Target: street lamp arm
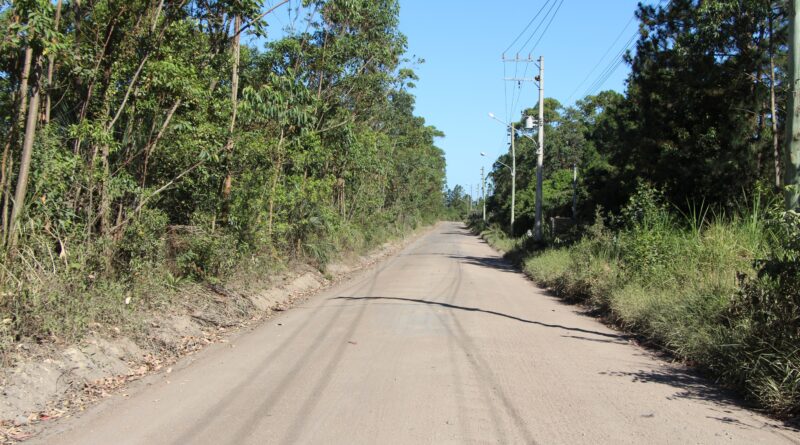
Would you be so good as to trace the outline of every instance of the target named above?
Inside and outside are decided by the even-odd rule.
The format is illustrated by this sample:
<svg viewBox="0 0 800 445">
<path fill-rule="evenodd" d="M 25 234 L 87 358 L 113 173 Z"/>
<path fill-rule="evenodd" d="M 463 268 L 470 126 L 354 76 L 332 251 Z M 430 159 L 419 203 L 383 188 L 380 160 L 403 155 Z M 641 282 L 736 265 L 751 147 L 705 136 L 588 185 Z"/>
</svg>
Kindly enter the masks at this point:
<svg viewBox="0 0 800 445">
<path fill-rule="evenodd" d="M 519 133 L 523 136 L 527 138 L 532 141 L 537 149 L 538 149 L 539 146 L 538 141 L 531 136 L 527 134 L 523 133 Z"/>
<path fill-rule="evenodd" d="M 490 112 L 490 118 L 500 123 L 509 128 L 512 128 L 512 124 L 510 124 L 506 122 L 501 120 L 492 114 Z M 539 143 L 538 145 L 538 141 L 531 136 L 523 132 L 519 132 L 519 134 L 527 138 L 532 141 L 537 148 L 538 150 Z M 516 134 L 519 130 L 515 128 L 513 130 Z"/>
<path fill-rule="evenodd" d="M 504 166 L 509 169 L 512 173 L 513 175 L 513 171 L 514 169 L 506 164 L 498 160 L 494 162 Z"/>
</svg>

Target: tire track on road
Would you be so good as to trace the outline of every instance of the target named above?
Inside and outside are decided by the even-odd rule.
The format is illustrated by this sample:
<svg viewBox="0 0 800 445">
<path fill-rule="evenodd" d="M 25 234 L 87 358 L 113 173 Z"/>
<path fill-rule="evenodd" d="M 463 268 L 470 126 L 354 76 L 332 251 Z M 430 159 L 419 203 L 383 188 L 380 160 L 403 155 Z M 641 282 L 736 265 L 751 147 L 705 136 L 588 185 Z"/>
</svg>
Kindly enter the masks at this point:
<svg viewBox="0 0 800 445">
<path fill-rule="evenodd" d="M 307 329 L 308 324 L 326 307 L 324 303 L 318 306 L 307 316 L 306 320 L 275 349 L 269 353 L 251 373 L 246 376 L 222 399 L 217 403 L 211 406 L 197 419 L 196 424 L 204 426 L 187 431 L 174 442 L 175 445 L 182 445 L 193 442 L 196 438 L 214 426 L 214 420 L 237 400 L 241 392 L 254 381 L 261 379 L 270 370 L 270 364 L 283 354 Z M 346 307 L 342 306 L 338 308 L 329 321 L 317 335 L 311 349 L 302 356 L 295 364 L 292 371 L 298 371 L 309 359 L 311 354 L 318 348 L 322 341 L 333 328 Z M 353 292 L 349 295 L 355 295 L 365 288 L 374 289 L 380 276 L 398 260 L 396 254 L 377 270 L 367 282 L 359 282 L 344 289 Z M 284 376 L 271 396 L 267 400 L 275 396 L 281 396 L 297 373 L 291 372 Z M 255 410 L 253 416 L 261 416 L 260 410 Z"/>
<path fill-rule="evenodd" d="M 348 339 L 352 338 L 360 325 L 366 311 L 372 305 L 369 301 L 360 306 L 355 317 L 344 334 L 340 339 L 339 343 L 316 383 L 295 417 L 284 438 L 280 443 L 295 443 L 308 420 L 312 418 L 311 414 L 321 399 L 321 395 L 328 387 L 343 357 L 348 346 Z M 319 335 L 315 340 L 311 351 L 305 354 L 302 360 L 298 362 L 259 408 L 254 411 L 254 417 L 258 416 L 274 407 L 281 399 L 292 380 L 297 376 L 298 372 L 309 360 L 323 342 L 324 335 Z M 242 428 L 236 436 L 235 443 L 242 443 L 253 434 L 261 423 L 256 418 L 251 421 L 245 423 L 246 428 Z M 372 278 L 366 295 L 372 295 L 377 287 L 379 275 L 393 266 L 399 261 L 399 254 L 392 257 Z M 335 314 L 340 314 L 347 306 L 342 304 Z M 415 242 L 411 247 L 412 251 L 419 248 Z M 363 287 L 349 296 L 357 294 Z M 326 329 L 322 332 L 326 333 L 332 329 Z M 429 238 L 429 234 L 422 238 Z M 319 307 L 325 307 L 324 303 Z"/>
<path fill-rule="evenodd" d="M 496 396 L 501 403 L 501 407 L 511 419 L 516 428 L 523 437 L 526 444 L 537 444 L 525 421 L 509 397 L 501 387 L 489 364 L 481 354 L 453 310 L 449 310 L 448 313 L 457 332 L 453 331 L 447 323 L 443 323 L 446 328 L 456 341 L 457 346 L 464 352 L 468 361 L 481 381 L 491 386 L 490 392 Z M 453 291 L 449 293 L 446 303 L 453 304 L 460 290 L 462 282 L 462 260 L 455 259 L 457 270 Z M 500 443 L 509 443 L 505 433 L 501 428 L 501 424 L 492 408 L 491 411 L 493 422 L 497 425 Z M 489 406 L 493 405 L 490 400 Z"/>
</svg>

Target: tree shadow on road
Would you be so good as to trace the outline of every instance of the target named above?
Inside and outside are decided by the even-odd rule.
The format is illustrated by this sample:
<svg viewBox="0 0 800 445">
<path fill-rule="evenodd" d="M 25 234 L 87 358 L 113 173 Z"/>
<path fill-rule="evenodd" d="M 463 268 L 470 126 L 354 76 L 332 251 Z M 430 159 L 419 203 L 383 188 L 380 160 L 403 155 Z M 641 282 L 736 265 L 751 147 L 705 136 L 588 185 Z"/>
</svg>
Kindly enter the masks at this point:
<svg viewBox="0 0 800 445">
<path fill-rule="evenodd" d="M 561 335 L 562 338 L 568 338 L 581 340 L 586 341 L 604 343 L 609 343 L 623 345 L 630 345 L 626 337 L 621 336 L 617 338 L 605 339 L 592 338 L 583 336 L 573 335 Z"/>
<path fill-rule="evenodd" d="M 725 423 L 735 425 L 742 428 L 753 428 L 760 429 L 765 427 L 763 423 L 751 418 L 736 418 L 736 413 L 730 409 L 735 406 L 742 406 L 751 410 L 756 410 L 755 406 L 748 403 L 732 391 L 718 386 L 701 375 L 690 370 L 686 370 L 672 367 L 666 369 L 656 370 L 642 370 L 634 372 L 624 372 L 616 371 L 599 373 L 614 377 L 630 378 L 633 382 L 642 383 L 653 383 L 671 386 L 679 391 L 668 397 L 668 400 L 688 399 L 712 402 L 720 408 L 720 416 L 716 417 L 707 417 Z M 796 419 L 773 424 L 782 429 L 799 432 Z"/>
<path fill-rule="evenodd" d="M 457 260 L 465 264 L 491 268 L 497 270 L 518 274 L 520 273 L 518 269 L 513 266 L 510 262 L 500 257 L 485 257 L 461 255 L 449 255 L 449 258 Z"/>
<path fill-rule="evenodd" d="M 497 316 L 510 319 L 524 323 L 532 324 L 545 327 L 601 336 L 603 337 L 623 340 L 627 338 L 621 335 L 604 333 L 590 330 L 540 322 L 539 321 L 529 320 L 503 313 L 474 307 L 461 306 L 443 302 L 409 298 L 393 297 L 369 296 L 363 297 L 354 297 L 340 296 L 331 298 L 332 299 L 357 301 L 386 300 L 400 301 L 445 307 L 447 308 L 472 312 L 478 312 Z"/>
</svg>

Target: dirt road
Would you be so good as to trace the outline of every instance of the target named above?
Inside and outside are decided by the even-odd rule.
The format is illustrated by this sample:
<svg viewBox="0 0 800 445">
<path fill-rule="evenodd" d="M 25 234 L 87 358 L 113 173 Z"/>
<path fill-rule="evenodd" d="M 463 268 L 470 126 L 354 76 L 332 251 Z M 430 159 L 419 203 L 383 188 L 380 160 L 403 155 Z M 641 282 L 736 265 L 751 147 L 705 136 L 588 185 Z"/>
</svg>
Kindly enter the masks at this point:
<svg viewBox="0 0 800 445">
<path fill-rule="evenodd" d="M 241 443 L 380 444 L 507 443 L 511 444 L 800 443 L 799 434 L 733 404 L 724 393 L 682 369 L 657 359 L 649 352 L 630 344 L 625 337 L 545 293 L 507 265 L 492 249 L 454 222 L 441 225 L 384 263 L 320 295 L 224 345 L 211 347 L 175 371 L 151 379 L 126 397 L 116 396 L 75 419 L 57 424 L 35 440 L 41 443 L 90 444 L 237 444 Z"/>
</svg>

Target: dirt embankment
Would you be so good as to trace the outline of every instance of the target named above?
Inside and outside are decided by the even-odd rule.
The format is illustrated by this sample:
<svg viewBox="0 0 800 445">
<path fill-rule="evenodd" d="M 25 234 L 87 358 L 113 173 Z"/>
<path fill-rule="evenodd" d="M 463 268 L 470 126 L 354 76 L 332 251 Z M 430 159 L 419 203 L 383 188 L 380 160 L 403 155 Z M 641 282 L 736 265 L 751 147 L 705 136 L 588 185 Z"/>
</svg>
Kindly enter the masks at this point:
<svg viewBox="0 0 800 445">
<path fill-rule="evenodd" d="M 76 345 L 19 343 L 12 365 L 0 369 L 0 443 L 10 443 L 30 437 L 41 422 L 69 415 L 113 394 L 124 394 L 125 384 L 155 372 L 171 372 L 174 363 L 210 344 L 224 342 L 232 335 L 257 324 L 275 313 L 288 309 L 312 294 L 332 285 L 392 254 L 423 232 L 419 231 L 401 241 L 389 242 L 365 255 L 349 255 L 327 266 L 324 273 L 306 264 L 293 264 L 281 273 L 268 277 L 254 277 L 246 283 L 229 283 L 225 285 L 191 285 L 182 290 L 168 309 L 147 314 L 143 324 L 147 327 L 140 335 L 133 337 L 123 335 L 118 329 L 94 323 L 92 332 Z"/>
</svg>

